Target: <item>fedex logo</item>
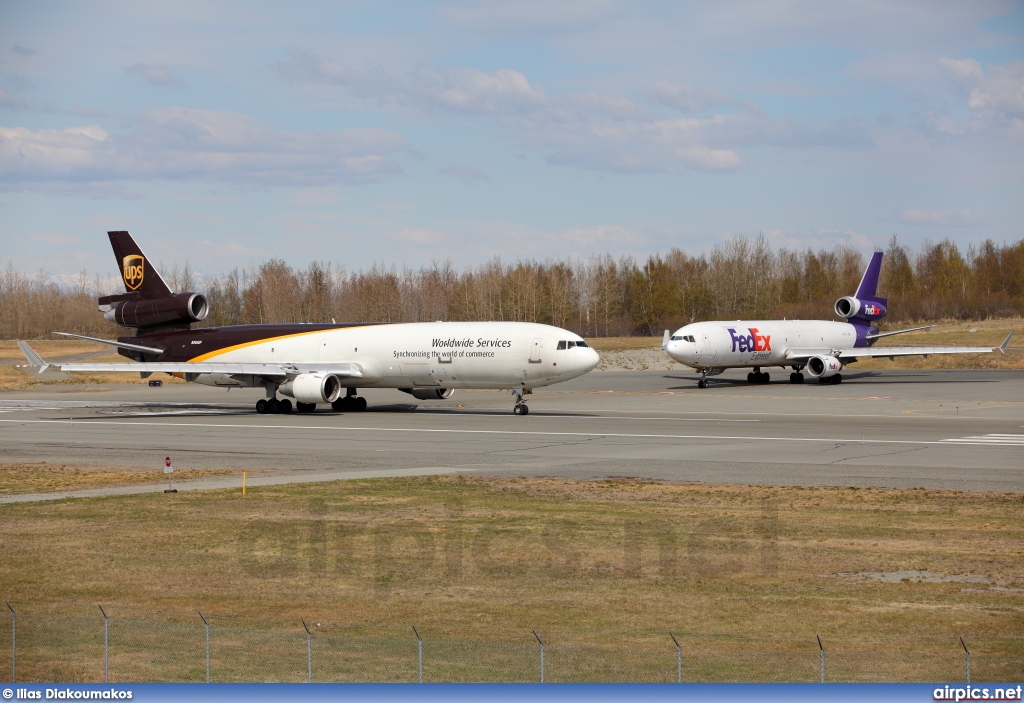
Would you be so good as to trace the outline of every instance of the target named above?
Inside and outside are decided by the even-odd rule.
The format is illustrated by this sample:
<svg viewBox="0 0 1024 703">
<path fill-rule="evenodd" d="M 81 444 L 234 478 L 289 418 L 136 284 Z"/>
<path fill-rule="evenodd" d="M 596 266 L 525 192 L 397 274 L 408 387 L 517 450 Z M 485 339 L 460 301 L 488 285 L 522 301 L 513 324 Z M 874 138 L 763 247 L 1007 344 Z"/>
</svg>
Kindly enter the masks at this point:
<svg viewBox="0 0 1024 703">
<path fill-rule="evenodd" d="M 876 316 L 880 315 L 881 311 L 879 307 L 873 304 L 865 304 L 864 309 L 865 314 L 869 316 Z"/>
<path fill-rule="evenodd" d="M 764 335 L 760 335 L 756 328 L 749 328 L 750 335 L 741 334 L 737 334 L 735 329 L 728 328 L 732 341 L 732 351 L 749 352 L 771 352 L 770 340 L 770 336 Z"/>
</svg>

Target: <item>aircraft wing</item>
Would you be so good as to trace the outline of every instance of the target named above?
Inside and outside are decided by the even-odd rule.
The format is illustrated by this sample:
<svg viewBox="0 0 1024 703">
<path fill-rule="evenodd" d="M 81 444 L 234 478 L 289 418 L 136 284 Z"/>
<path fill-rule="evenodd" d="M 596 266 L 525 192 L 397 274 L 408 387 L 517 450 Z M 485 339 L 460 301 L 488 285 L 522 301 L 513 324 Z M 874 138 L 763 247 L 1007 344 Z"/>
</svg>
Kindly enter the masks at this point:
<svg viewBox="0 0 1024 703">
<path fill-rule="evenodd" d="M 857 347 L 843 348 L 794 349 L 788 350 L 786 356 L 787 360 L 801 361 L 817 356 L 832 356 L 838 359 L 849 359 L 863 357 L 929 356 L 935 354 L 990 353 L 997 350 L 1004 352 L 1013 336 L 1011 332 L 999 347 L 934 346 Z"/>
<path fill-rule="evenodd" d="M 138 372 L 147 373 L 162 372 L 170 374 L 179 373 L 219 373 L 231 375 L 252 375 L 269 378 L 286 378 L 309 372 L 328 373 L 344 378 L 361 378 L 363 374 L 359 364 L 348 362 L 307 364 L 273 363 L 203 362 L 112 362 L 80 363 L 47 363 L 32 350 L 26 342 L 19 342 L 19 346 L 30 363 L 26 366 L 43 370 L 47 368 L 56 368 L 66 372 Z"/>
</svg>

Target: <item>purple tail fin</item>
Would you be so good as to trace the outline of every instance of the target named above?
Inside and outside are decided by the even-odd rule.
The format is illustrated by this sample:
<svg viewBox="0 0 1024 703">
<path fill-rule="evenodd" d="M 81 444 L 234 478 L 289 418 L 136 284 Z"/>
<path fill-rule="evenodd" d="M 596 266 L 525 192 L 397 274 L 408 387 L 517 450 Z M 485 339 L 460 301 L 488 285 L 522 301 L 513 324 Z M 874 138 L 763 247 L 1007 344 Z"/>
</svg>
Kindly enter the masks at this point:
<svg viewBox="0 0 1024 703">
<path fill-rule="evenodd" d="M 877 289 L 881 267 L 883 253 L 875 251 L 863 275 L 854 297 L 860 300 L 869 300 L 874 299 L 877 295 Z"/>
</svg>

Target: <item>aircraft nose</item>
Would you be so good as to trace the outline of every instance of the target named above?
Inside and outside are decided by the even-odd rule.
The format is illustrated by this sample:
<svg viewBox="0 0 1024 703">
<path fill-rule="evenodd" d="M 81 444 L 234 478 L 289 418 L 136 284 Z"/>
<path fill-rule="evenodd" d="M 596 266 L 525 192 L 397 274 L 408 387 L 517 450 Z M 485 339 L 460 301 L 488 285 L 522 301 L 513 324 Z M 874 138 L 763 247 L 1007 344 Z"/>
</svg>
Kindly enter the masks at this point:
<svg viewBox="0 0 1024 703">
<path fill-rule="evenodd" d="M 587 361 L 586 362 L 586 367 L 588 371 L 594 369 L 600 362 L 600 357 L 598 353 L 592 348 L 588 348 L 587 351 L 589 352 Z"/>
</svg>

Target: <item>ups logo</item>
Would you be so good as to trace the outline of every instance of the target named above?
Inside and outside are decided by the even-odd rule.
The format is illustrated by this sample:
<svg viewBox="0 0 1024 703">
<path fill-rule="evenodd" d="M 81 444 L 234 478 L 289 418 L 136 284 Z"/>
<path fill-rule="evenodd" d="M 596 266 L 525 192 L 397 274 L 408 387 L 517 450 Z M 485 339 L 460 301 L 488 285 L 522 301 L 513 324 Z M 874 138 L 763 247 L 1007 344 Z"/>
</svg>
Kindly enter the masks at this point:
<svg viewBox="0 0 1024 703">
<path fill-rule="evenodd" d="M 140 255 L 130 255 L 123 258 L 123 264 L 122 268 L 124 284 L 128 290 L 133 291 L 137 290 L 142 285 L 144 274 L 144 257 Z"/>
</svg>

